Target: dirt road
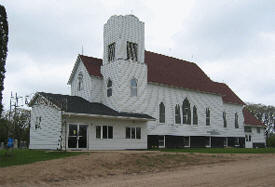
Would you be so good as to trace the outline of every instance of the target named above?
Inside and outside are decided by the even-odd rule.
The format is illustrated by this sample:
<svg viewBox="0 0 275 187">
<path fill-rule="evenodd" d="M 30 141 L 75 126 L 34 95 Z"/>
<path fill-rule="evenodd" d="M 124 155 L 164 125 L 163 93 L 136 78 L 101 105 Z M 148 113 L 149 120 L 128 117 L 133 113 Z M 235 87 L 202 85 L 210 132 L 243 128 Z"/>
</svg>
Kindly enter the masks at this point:
<svg viewBox="0 0 275 187">
<path fill-rule="evenodd" d="M 275 186 L 275 154 L 260 154 L 256 155 L 246 154 L 219 154 L 215 155 L 211 154 L 170 153 L 156 152 L 148 152 L 122 151 L 120 152 L 94 152 L 87 154 L 61 159 L 39 162 L 31 164 L 4 168 L 0 168 L 0 186 L 101 186 Z"/>
<path fill-rule="evenodd" d="M 112 186 L 118 186 L 122 187 L 127 186 L 156 186 L 160 187 L 163 186 L 167 187 L 184 186 L 214 186 L 216 187 L 221 186 L 225 187 L 230 186 L 239 187 L 237 186 L 243 187 L 247 186 L 254 187 L 268 186 L 269 187 L 275 186 L 275 155 L 259 155 L 263 158 L 256 159 L 255 156 L 253 159 L 230 162 L 222 163 L 211 164 L 191 167 L 187 168 L 179 168 L 173 171 L 165 172 L 154 174 L 134 176 L 122 176 L 110 179 L 106 179 L 95 182 L 90 182 L 82 186 L 99 186 L 103 187 Z"/>
</svg>

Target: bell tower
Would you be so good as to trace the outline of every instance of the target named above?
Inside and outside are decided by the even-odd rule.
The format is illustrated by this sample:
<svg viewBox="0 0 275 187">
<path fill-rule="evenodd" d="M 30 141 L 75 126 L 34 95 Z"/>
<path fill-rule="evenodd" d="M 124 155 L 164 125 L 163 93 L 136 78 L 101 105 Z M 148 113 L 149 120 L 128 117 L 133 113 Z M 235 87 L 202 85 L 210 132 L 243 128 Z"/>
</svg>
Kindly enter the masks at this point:
<svg viewBox="0 0 275 187">
<path fill-rule="evenodd" d="M 108 106 L 116 110 L 126 112 L 141 112 L 142 110 L 141 103 L 144 102 L 147 84 L 147 66 L 144 62 L 144 24 L 135 15 L 117 16 L 116 15 L 109 18 L 109 20 L 104 25 L 104 41 L 103 64 L 101 68 L 101 73 L 102 73 L 104 82 L 103 87 L 103 103 Z"/>
</svg>

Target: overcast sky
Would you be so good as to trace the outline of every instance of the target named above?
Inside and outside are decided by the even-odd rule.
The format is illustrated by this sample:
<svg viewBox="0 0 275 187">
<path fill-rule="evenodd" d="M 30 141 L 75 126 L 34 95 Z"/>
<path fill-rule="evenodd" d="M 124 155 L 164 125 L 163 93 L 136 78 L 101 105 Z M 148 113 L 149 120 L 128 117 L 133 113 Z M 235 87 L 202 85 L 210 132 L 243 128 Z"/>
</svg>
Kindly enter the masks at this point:
<svg viewBox="0 0 275 187">
<path fill-rule="evenodd" d="M 96 0 L 9 0 L 2 0 L 0 3 L 6 7 L 9 25 L 9 38 L 4 97 L 5 108 L 7 109 L 11 90 L 22 96 L 41 91 L 66 94 L 70 94 L 70 89 L 67 82 L 78 54 L 81 53 L 81 45 L 84 49 L 84 55 L 102 58 L 103 52 L 103 25 L 111 15 L 120 15 L 133 14 L 145 23 L 145 46 L 147 50 L 195 62 L 201 67 L 212 80 L 226 83 L 244 102 L 261 103 L 268 105 L 275 105 L 275 0 L 208 0 L 165 1 L 157 0 L 114 0 L 110 1 Z"/>
</svg>

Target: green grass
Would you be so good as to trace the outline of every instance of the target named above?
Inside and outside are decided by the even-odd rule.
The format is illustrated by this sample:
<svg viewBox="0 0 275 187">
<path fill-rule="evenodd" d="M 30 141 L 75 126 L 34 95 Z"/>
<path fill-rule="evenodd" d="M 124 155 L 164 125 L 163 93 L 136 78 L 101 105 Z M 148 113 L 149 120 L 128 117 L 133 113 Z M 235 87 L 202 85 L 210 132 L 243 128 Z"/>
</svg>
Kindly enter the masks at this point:
<svg viewBox="0 0 275 187">
<path fill-rule="evenodd" d="M 61 158 L 83 154 L 80 152 L 62 152 L 54 151 L 34 150 L 28 150 L 26 149 L 22 150 L 16 149 L 18 150 L 9 150 L 8 153 L 10 155 L 6 155 L 4 154 L 8 151 L 4 150 L 0 150 L 0 168 L 2 167 L 6 167 L 14 165 L 18 165 L 27 164 L 39 161 L 43 161 L 48 160 Z"/>
<path fill-rule="evenodd" d="M 248 154 L 256 154 L 271 153 L 275 153 L 275 148 L 257 148 L 253 149 L 243 148 L 187 148 L 183 149 L 155 149 L 164 152 L 179 152 L 196 153 L 226 153 L 233 154 L 237 153 Z"/>
</svg>

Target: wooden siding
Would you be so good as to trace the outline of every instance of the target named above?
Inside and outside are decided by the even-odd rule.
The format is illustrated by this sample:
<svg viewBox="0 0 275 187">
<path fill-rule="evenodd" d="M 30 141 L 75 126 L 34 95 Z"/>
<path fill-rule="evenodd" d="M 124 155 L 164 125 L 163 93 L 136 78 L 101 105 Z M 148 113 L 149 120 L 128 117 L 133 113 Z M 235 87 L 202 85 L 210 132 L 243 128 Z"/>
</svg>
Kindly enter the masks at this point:
<svg viewBox="0 0 275 187">
<path fill-rule="evenodd" d="M 61 112 L 59 111 L 55 108 L 49 106 L 41 105 L 34 105 L 32 108 L 31 114 L 31 118 L 30 139 L 30 149 L 55 149 L 59 148 L 59 141 L 61 130 Z M 35 129 L 35 125 L 36 117 L 41 117 L 41 125 L 40 123 L 41 128 L 39 129 Z"/>
</svg>

